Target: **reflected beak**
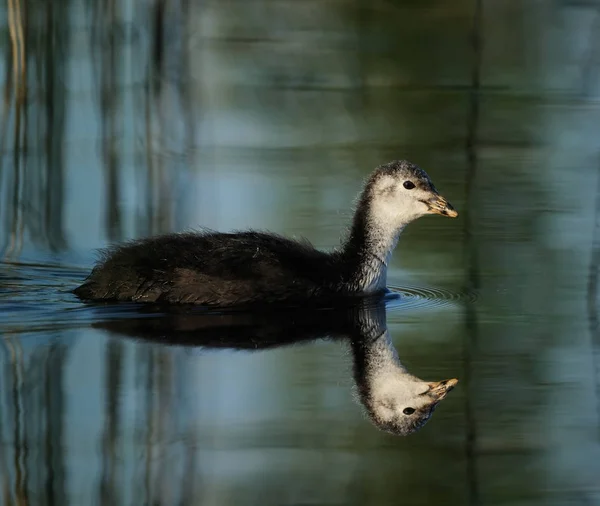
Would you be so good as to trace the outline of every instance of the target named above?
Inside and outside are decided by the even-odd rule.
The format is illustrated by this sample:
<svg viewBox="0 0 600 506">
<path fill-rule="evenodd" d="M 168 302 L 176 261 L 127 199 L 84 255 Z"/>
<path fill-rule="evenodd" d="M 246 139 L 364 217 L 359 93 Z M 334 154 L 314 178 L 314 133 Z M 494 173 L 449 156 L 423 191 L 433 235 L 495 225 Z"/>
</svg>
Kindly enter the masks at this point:
<svg viewBox="0 0 600 506">
<path fill-rule="evenodd" d="M 446 396 L 454 387 L 458 383 L 458 379 L 454 378 L 454 379 L 443 380 L 439 382 L 429 382 L 430 389 L 426 394 L 434 398 L 438 402 L 444 399 Z"/>
<path fill-rule="evenodd" d="M 425 202 L 429 209 L 429 213 L 436 214 L 453 218 L 458 216 L 458 213 L 453 207 L 442 195 L 436 194 L 435 196 Z"/>
</svg>

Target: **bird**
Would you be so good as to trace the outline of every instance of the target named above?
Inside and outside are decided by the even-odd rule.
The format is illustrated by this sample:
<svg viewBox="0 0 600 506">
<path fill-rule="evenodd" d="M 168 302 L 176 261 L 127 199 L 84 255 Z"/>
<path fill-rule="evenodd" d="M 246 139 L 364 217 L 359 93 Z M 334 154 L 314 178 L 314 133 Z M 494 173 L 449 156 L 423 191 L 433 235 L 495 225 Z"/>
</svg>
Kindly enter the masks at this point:
<svg viewBox="0 0 600 506">
<path fill-rule="evenodd" d="M 205 229 L 189 232 L 172 233 L 130 241 L 110 247 L 102 252 L 101 258 L 85 281 L 72 291 L 83 302 L 132 302 L 162 304 L 191 304 L 212 307 L 238 307 L 265 304 L 318 305 L 386 293 L 387 268 L 400 234 L 409 223 L 430 213 L 455 218 L 459 213 L 437 190 L 425 170 L 406 160 L 396 160 L 376 167 L 366 181 L 358 198 L 351 224 L 339 247 L 329 251 L 318 250 L 306 239 L 295 239 L 268 232 L 253 230 L 222 232 Z"/>
<path fill-rule="evenodd" d="M 385 301 L 380 298 L 365 297 L 345 306 L 318 310 L 302 308 L 264 308 L 260 311 L 206 311 L 196 306 L 171 306 L 167 312 L 163 307 L 151 305 L 133 306 L 127 314 L 99 313 L 98 321 L 92 324 L 95 328 L 146 342 L 169 346 L 197 348 L 207 351 L 228 349 L 253 353 L 265 353 L 271 350 L 310 344 L 319 341 L 337 342 L 348 347 L 352 358 L 354 400 L 361 406 L 366 417 L 377 429 L 396 436 L 407 436 L 420 430 L 430 419 L 438 405 L 459 382 L 456 378 L 434 381 L 424 380 L 410 373 L 400 360 L 387 326 Z"/>
</svg>

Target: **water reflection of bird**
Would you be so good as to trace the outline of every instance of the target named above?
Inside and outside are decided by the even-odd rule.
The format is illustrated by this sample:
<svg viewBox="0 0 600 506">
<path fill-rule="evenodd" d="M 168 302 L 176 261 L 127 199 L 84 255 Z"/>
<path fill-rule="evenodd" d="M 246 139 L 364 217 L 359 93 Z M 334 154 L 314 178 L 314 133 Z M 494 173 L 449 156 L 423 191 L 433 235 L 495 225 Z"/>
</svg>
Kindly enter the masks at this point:
<svg viewBox="0 0 600 506">
<path fill-rule="evenodd" d="M 253 350 L 263 350 L 322 339 L 331 339 L 350 343 L 352 352 L 354 376 L 358 398 L 376 427 L 397 435 L 408 435 L 418 430 L 428 421 L 437 405 L 459 381 L 455 379 L 432 382 L 424 381 L 409 373 L 400 361 L 386 326 L 385 304 L 379 299 L 367 298 L 357 304 L 325 310 L 311 310 L 288 309 L 284 310 L 222 313 L 200 312 L 194 308 L 164 311 L 164 307 L 156 310 L 150 305 L 140 305 L 134 313 L 126 312 L 120 317 L 98 322 L 95 327 L 139 339 L 172 345 Z"/>
<path fill-rule="evenodd" d="M 425 172 L 409 162 L 395 161 L 378 167 L 369 178 L 361 194 L 349 234 L 341 248 L 332 252 L 319 251 L 307 242 L 293 240 L 273 234 L 253 231 L 230 233 L 206 232 L 173 234 L 139 240 L 110 249 L 85 282 L 73 291 L 81 300 L 190 303 L 221 307 L 279 302 L 302 303 L 309 301 L 329 302 L 340 298 L 385 292 L 387 266 L 399 235 L 406 225 L 424 215 L 432 213 L 455 217 L 458 213 L 437 191 Z"/>
</svg>

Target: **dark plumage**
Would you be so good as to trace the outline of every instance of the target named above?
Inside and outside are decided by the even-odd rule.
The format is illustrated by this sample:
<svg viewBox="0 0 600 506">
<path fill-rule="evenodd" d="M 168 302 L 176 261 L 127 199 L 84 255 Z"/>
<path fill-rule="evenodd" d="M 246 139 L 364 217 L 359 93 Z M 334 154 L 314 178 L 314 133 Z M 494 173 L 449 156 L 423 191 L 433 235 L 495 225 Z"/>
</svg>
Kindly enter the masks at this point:
<svg viewBox="0 0 600 506">
<path fill-rule="evenodd" d="M 309 243 L 294 241 L 276 235 L 258 232 L 221 233 L 205 231 L 193 233 L 170 234 L 131 242 L 105 252 L 103 261 L 93 271 L 89 279 L 74 292 L 83 299 L 98 300 L 123 300 L 144 302 L 195 303 L 209 305 L 230 306 L 258 301 L 268 303 L 290 298 L 299 300 L 335 294 L 335 280 L 326 283 L 333 269 L 338 268 L 340 254 L 328 254 L 314 249 Z"/>
<path fill-rule="evenodd" d="M 223 307 L 277 302 L 294 303 L 318 302 L 330 303 L 339 298 L 355 297 L 382 292 L 385 288 L 387 264 L 399 233 L 406 224 L 424 214 L 433 213 L 453 216 L 457 214 L 446 200 L 438 194 L 425 172 L 408 162 L 400 161 L 378 167 L 368 180 L 360 198 L 348 238 L 340 249 L 329 252 L 317 251 L 308 241 L 289 239 L 275 234 L 252 231 L 225 233 L 209 231 L 172 234 L 138 240 L 109 249 L 84 283 L 73 292 L 84 301 L 130 301 L 175 304 L 189 303 Z M 414 187 L 409 189 L 402 185 L 409 180 Z"/>
</svg>

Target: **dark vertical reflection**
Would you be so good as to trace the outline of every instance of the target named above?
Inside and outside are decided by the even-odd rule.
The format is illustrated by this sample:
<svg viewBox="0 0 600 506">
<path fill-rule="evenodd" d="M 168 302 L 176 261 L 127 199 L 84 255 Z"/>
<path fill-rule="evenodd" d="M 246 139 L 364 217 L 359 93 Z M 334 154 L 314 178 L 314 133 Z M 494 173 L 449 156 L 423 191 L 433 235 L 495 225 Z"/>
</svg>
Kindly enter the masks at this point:
<svg viewBox="0 0 600 506">
<path fill-rule="evenodd" d="M 154 384 L 155 354 L 153 350 L 151 353 L 151 359 L 148 363 L 148 368 L 146 394 L 146 408 L 145 417 L 146 425 L 144 474 L 144 494 L 145 500 L 144 504 L 153 504 L 154 500 L 152 483 L 153 471 L 153 464 L 155 432 L 155 426 L 153 414 L 154 412 Z"/>
<path fill-rule="evenodd" d="M 195 102 L 193 94 L 194 88 L 197 84 L 192 77 L 191 72 L 191 66 L 193 62 L 197 61 L 198 56 L 195 52 L 192 58 L 190 47 L 188 46 L 192 36 L 197 34 L 197 28 L 194 34 L 191 25 L 191 10 L 192 0 L 181 0 L 181 45 L 180 66 L 182 74 L 178 80 L 179 93 L 182 101 L 182 107 L 185 124 L 186 147 L 185 151 L 188 156 L 190 164 L 193 163 L 192 156 L 195 140 L 195 122 L 198 118 L 196 112 Z"/>
<path fill-rule="evenodd" d="M 153 28 L 152 47 L 152 59 L 154 70 L 154 81 L 158 89 L 160 89 L 161 81 L 161 76 L 163 75 L 164 65 L 164 46 L 165 42 L 164 37 L 165 5 L 165 0 L 155 0 L 153 7 L 153 15 L 152 24 Z"/>
<path fill-rule="evenodd" d="M 149 233 L 155 234 L 167 231 L 171 222 L 170 187 L 169 168 L 164 154 L 167 149 L 166 143 L 166 132 L 163 127 L 170 123 L 172 117 L 167 117 L 168 109 L 166 102 L 166 97 L 168 77 L 166 72 L 165 51 L 169 51 L 172 57 L 176 56 L 172 46 L 175 42 L 174 37 L 170 37 L 168 49 L 165 31 L 176 15 L 173 11 L 173 5 L 168 10 L 166 0 L 155 0 L 151 21 L 153 32 L 153 41 L 148 66 L 146 104 L 147 145 L 152 147 L 155 143 L 157 148 L 147 152 L 148 181 L 149 185 L 147 192 L 149 200 L 147 206 L 150 213 L 149 224 Z M 178 43 L 182 52 L 187 51 L 179 38 Z M 178 36 L 170 26 L 170 35 Z"/>
<path fill-rule="evenodd" d="M 42 82 L 44 86 L 44 99 L 43 103 L 46 128 L 44 133 L 45 159 L 43 163 L 47 174 L 47 185 L 43 193 L 45 204 L 44 209 L 40 209 L 44 220 L 43 231 L 46 235 L 50 249 L 59 250 L 66 247 L 63 228 L 64 186 L 65 157 L 64 148 L 65 144 L 66 106 L 64 85 L 69 68 L 70 26 L 64 22 L 69 16 L 69 2 L 46 2 L 42 4 L 45 11 L 46 28 L 43 35 L 43 41 L 45 54 L 42 69 Z"/>
<path fill-rule="evenodd" d="M 162 455 L 167 455 L 168 448 L 166 445 L 169 439 L 168 435 L 172 433 L 171 428 L 176 416 L 171 404 L 172 396 L 171 386 L 173 369 L 171 360 L 172 356 L 169 351 L 160 350 L 158 357 L 158 408 L 156 413 L 157 421 L 157 436 L 156 441 L 157 451 Z M 171 460 L 167 458 L 161 458 L 157 463 L 156 469 L 157 485 L 155 501 L 159 504 L 173 504 L 171 481 L 172 471 L 169 465 Z"/>
<path fill-rule="evenodd" d="M 136 496 L 140 498 L 140 503 L 146 505 L 153 504 L 152 483 L 153 467 L 152 469 L 154 442 L 154 421 L 153 417 L 154 405 L 155 352 L 154 348 L 141 347 L 136 350 L 136 385 L 140 392 L 143 392 L 143 399 L 136 417 L 136 426 L 145 427 L 141 444 L 142 450 L 142 458 L 138 467 L 139 471 L 135 477 L 136 489 Z"/>
<path fill-rule="evenodd" d="M 105 409 L 104 430 L 102 438 L 102 456 L 99 498 L 99 504 L 120 504 L 120 489 L 119 476 L 120 478 L 117 450 L 119 448 L 118 441 L 120 434 L 120 407 L 122 376 L 122 357 L 123 351 L 121 342 L 111 340 L 107 343 L 105 359 Z"/>
<path fill-rule="evenodd" d="M 172 385 L 173 367 L 171 354 L 167 351 L 150 348 L 141 353 L 144 358 L 140 360 L 139 379 L 140 391 L 144 393 L 144 408 L 138 421 L 139 426 L 145 428 L 142 432 L 144 449 L 143 454 L 143 460 L 140 464 L 141 476 L 136 476 L 137 488 L 137 496 L 142 498 L 141 504 L 174 504 L 173 496 L 175 484 L 172 479 L 173 473 L 167 456 L 168 448 L 165 444 L 169 439 L 176 416 L 172 407 Z M 194 463 L 196 449 L 192 447 L 191 463 Z M 189 480 L 190 468 L 185 474 Z M 163 458 L 156 458 L 159 454 Z"/>
<path fill-rule="evenodd" d="M 123 53 L 123 40 L 117 36 L 122 30 L 119 14 L 119 7 L 123 4 L 114 0 L 108 0 L 104 2 L 97 2 L 92 10 L 92 32 L 91 57 L 93 61 L 97 61 L 95 74 L 100 87 L 99 92 L 99 112 L 101 120 L 101 153 L 106 184 L 105 227 L 107 236 L 110 241 L 119 241 L 122 237 L 122 223 L 119 180 L 120 158 L 119 148 L 120 132 L 118 126 L 122 121 L 121 97 L 119 79 L 122 75 L 121 69 L 118 63 Z M 95 58 L 97 52 L 101 53 L 99 60 Z"/>
<path fill-rule="evenodd" d="M 52 344 L 49 349 L 45 360 L 44 383 L 44 398 L 46 425 L 44 445 L 45 449 L 45 457 L 44 461 L 46 472 L 45 493 L 47 506 L 60 506 L 67 505 L 65 456 L 64 415 L 66 410 L 63 380 L 63 372 L 66 361 L 66 348 L 59 344 Z"/>
<path fill-rule="evenodd" d="M 172 392 L 171 411 L 175 416 L 175 420 L 171 422 L 172 426 L 171 430 L 179 430 L 182 434 L 184 442 L 181 459 L 182 465 L 179 471 L 179 475 L 173 475 L 172 481 L 178 492 L 179 497 L 178 506 L 184 506 L 198 502 L 199 491 L 203 489 L 204 479 L 203 468 L 199 465 L 200 455 L 197 437 L 196 418 L 189 411 L 191 406 L 186 400 L 186 395 L 191 382 L 189 376 L 190 371 L 195 369 L 196 365 L 192 362 L 192 369 L 188 368 L 190 363 L 185 356 L 178 353 L 174 353 L 169 356 L 172 366 L 172 379 L 170 387 Z M 196 403 L 198 398 L 195 395 Z"/>
<path fill-rule="evenodd" d="M 2 500 L 2 504 L 10 504 L 11 500 L 10 488 L 10 483 L 8 467 L 6 456 L 6 452 L 3 447 L 0 451 L 0 500 Z M 0 409 L 0 440 L 6 440 L 5 433 L 5 429 L 6 423 L 4 418 L 7 411 L 4 409 Z M 0 366 L 0 407 L 5 405 L 2 398 L 2 392 L 6 391 L 7 382 L 4 379 L 2 372 L 2 368 Z M 5 349 L 1 349 L 2 353 L 4 353 Z"/>
<path fill-rule="evenodd" d="M 161 206 L 161 191 L 163 187 L 161 181 L 164 170 L 164 160 L 162 156 L 156 156 L 151 148 L 155 141 L 158 145 L 158 152 L 162 153 L 164 148 L 162 144 L 163 138 L 161 131 L 160 103 L 163 87 L 164 42 L 165 4 L 164 0 L 155 0 L 153 5 L 151 22 L 153 42 L 147 67 L 145 106 L 146 136 L 146 143 L 148 147 L 146 163 L 147 167 L 147 209 L 149 213 L 148 222 L 148 234 L 158 234 L 161 229 L 160 223 L 163 218 Z"/>
<path fill-rule="evenodd" d="M 594 222 L 591 250 L 591 255 L 588 278 L 587 295 L 587 304 L 589 328 L 591 343 L 591 356 L 594 375 L 593 379 L 594 383 L 598 438 L 600 439 L 600 365 L 599 361 L 600 345 L 600 331 L 598 311 L 598 280 L 600 265 L 600 165 L 597 172 L 594 214 Z M 592 26 L 588 46 L 587 55 L 585 59 L 582 74 L 581 94 L 585 97 L 591 97 L 594 81 L 592 73 L 598 71 L 597 63 L 599 52 L 598 34 L 600 30 L 600 5 L 598 5 Z"/>
<path fill-rule="evenodd" d="M 587 297 L 588 317 L 591 340 L 591 355 L 594 375 L 593 379 L 594 383 L 597 418 L 597 426 L 598 436 L 600 439 L 600 367 L 598 355 L 600 351 L 600 330 L 598 312 L 598 278 L 600 266 L 600 170 L 599 168 L 596 186 L 595 211 L 591 258 L 588 278 Z"/>
<path fill-rule="evenodd" d="M 13 463 L 15 471 L 14 494 L 17 506 L 28 505 L 27 475 L 26 461 L 27 459 L 27 446 L 23 420 L 23 357 L 19 342 L 13 342 L 9 339 L 7 343 L 10 349 L 11 361 L 10 365 L 12 376 L 12 387 L 11 391 L 13 411 L 13 425 L 14 459 Z"/>
<path fill-rule="evenodd" d="M 6 145 L 5 137 L 7 137 L 11 126 L 13 131 L 12 152 L 12 189 L 11 208 L 7 211 L 8 222 L 6 228 L 9 232 L 8 241 L 3 248 L 2 256 L 9 256 L 18 255 L 22 247 L 24 228 L 23 203 L 23 184 L 25 167 L 22 162 L 22 144 L 24 140 L 26 124 L 25 120 L 26 74 L 26 53 L 24 31 L 24 9 L 20 0 L 8 0 L 7 5 L 8 29 L 10 40 L 10 51 L 4 65 L 7 71 L 2 138 L 2 146 Z M 12 124 L 8 122 L 14 110 L 14 118 Z"/>
<path fill-rule="evenodd" d="M 476 0 L 471 35 L 472 54 L 471 87 L 469 97 L 469 108 L 467 120 L 466 154 L 467 162 L 465 194 L 464 234 L 466 261 L 466 293 L 472 293 L 480 288 L 479 275 L 479 263 L 476 239 L 473 234 L 474 183 L 477 175 L 477 138 L 480 109 L 481 68 L 482 52 L 482 4 L 483 0 Z M 465 309 L 466 327 L 465 338 L 463 348 L 464 373 L 463 382 L 465 390 L 466 446 L 467 475 L 469 494 L 469 504 L 474 505 L 480 504 L 479 482 L 477 473 L 476 452 L 477 437 L 475 416 L 472 399 L 473 356 L 476 352 L 478 337 L 478 329 L 477 312 L 473 303 L 467 302 Z"/>
<path fill-rule="evenodd" d="M 598 62 L 600 54 L 600 3 L 596 9 L 594 21 L 591 27 L 589 39 L 582 67 L 580 93 L 584 98 L 593 99 L 594 87 L 598 81 Z"/>
</svg>

